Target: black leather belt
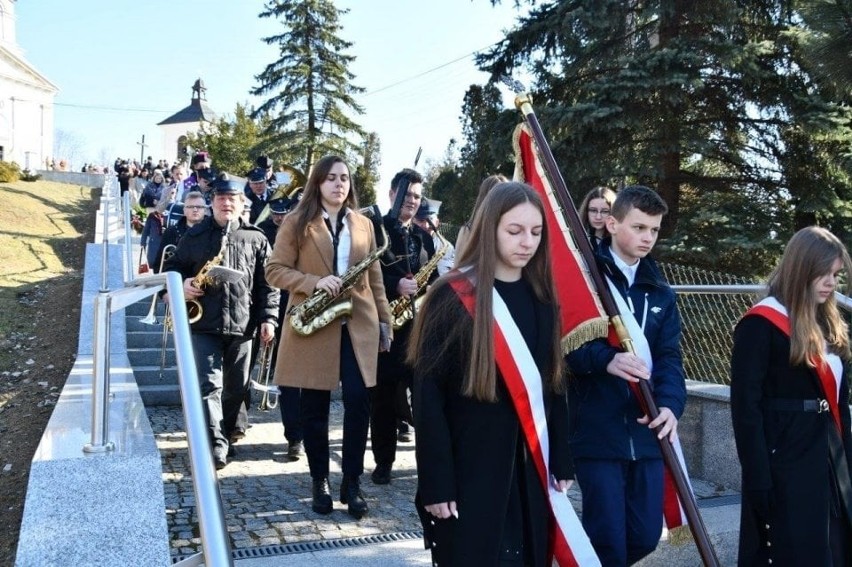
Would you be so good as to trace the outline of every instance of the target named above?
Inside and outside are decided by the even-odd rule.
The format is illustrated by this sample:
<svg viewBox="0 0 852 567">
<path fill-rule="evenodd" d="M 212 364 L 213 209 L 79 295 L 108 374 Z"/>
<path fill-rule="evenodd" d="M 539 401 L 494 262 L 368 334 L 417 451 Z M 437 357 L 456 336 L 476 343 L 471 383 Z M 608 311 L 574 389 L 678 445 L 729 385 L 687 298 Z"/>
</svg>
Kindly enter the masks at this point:
<svg viewBox="0 0 852 567">
<path fill-rule="evenodd" d="M 796 399 L 774 398 L 768 398 L 763 400 L 762 404 L 764 408 L 778 411 L 803 412 L 821 413 L 830 411 L 828 401 L 824 399 Z"/>
</svg>

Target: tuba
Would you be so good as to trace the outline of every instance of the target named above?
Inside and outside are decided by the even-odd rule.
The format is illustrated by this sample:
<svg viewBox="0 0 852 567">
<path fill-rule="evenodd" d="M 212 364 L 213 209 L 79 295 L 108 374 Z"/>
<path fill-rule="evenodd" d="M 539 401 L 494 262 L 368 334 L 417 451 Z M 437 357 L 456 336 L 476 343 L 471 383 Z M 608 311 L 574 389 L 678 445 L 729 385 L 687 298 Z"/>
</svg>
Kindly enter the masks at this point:
<svg viewBox="0 0 852 567">
<path fill-rule="evenodd" d="M 388 303 L 391 314 L 391 318 L 394 330 L 398 330 L 408 321 L 413 320 L 415 311 L 419 310 L 425 297 L 425 291 L 432 274 L 437 268 L 438 264 L 450 250 L 450 244 L 436 229 L 435 232 L 442 244 L 429 261 L 421 267 L 414 278 L 417 284 L 417 290 L 412 297 L 402 296 Z"/>
<path fill-rule="evenodd" d="M 383 240 L 382 245 L 355 265 L 351 266 L 341 277 L 342 283 L 340 291 L 337 295 L 333 296 L 324 290 L 318 289 L 305 300 L 291 308 L 288 319 L 291 326 L 296 333 L 302 336 L 308 336 L 325 327 L 339 317 L 352 314 L 352 299 L 339 300 L 345 293 L 352 289 L 363 273 L 376 261 L 381 257 L 390 245 L 390 240 L 383 224 L 380 224 Z M 378 207 L 374 205 L 358 211 L 373 219 L 378 214 Z"/>
<path fill-rule="evenodd" d="M 292 199 L 294 198 L 298 190 L 302 189 L 306 181 L 306 177 L 304 173 L 295 167 L 284 165 L 280 167 L 286 171 L 289 175 L 289 180 L 286 185 L 280 184 L 269 200 L 279 199 L 285 197 Z M 270 213 L 270 206 L 267 204 L 255 220 L 255 225 L 258 225 L 268 217 Z"/>
</svg>

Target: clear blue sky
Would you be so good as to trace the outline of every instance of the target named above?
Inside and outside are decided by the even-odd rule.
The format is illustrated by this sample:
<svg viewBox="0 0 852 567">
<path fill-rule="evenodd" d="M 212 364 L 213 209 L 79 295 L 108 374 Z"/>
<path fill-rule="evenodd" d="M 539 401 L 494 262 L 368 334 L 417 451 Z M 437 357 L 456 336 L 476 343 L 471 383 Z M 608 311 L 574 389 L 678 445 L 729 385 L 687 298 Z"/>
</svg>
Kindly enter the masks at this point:
<svg viewBox="0 0 852 567">
<path fill-rule="evenodd" d="M 16 3 L 17 38 L 27 60 L 61 89 L 55 100 L 55 128 L 80 148 L 74 168 L 85 162 L 111 160 L 118 156 L 139 158 L 142 134 L 153 145 L 144 153 L 157 159 L 162 137 L 155 124 L 190 103 L 192 84 L 199 75 L 206 83 L 208 104 L 219 114 L 232 114 L 236 102 L 257 103 L 247 92 L 257 83 L 254 78 L 278 53 L 259 38 L 281 32 L 283 26 L 277 20 L 256 18 L 263 7 L 262 0 L 108 0 L 20 0 Z M 355 83 L 367 90 L 358 99 L 367 112 L 355 120 L 381 137 L 382 151 L 380 197 L 397 169 L 411 166 L 419 145 L 423 147 L 420 170 L 427 160 L 441 160 L 451 137 L 461 138 L 460 117 L 464 92 L 471 83 L 483 83 L 487 76 L 475 70 L 471 54 L 501 40 L 504 31 L 512 27 L 518 15 L 510 0 L 495 8 L 488 0 L 338 0 L 337 6 L 351 9 L 342 19 L 341 37 L 354 44 L 348 53 L 357 57 L 350 70 L 356 75 Z"/>
</svg>

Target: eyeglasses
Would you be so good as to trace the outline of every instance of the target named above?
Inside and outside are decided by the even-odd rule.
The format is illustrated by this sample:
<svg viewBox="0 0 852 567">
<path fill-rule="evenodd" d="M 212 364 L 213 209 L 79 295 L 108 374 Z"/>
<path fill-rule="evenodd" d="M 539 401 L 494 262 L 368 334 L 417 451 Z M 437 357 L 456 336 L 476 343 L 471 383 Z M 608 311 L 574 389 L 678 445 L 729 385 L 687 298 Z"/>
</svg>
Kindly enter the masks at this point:
<svg viewBox="0 0 852 567">
<path fill-rule="evenodd" d="M 594 216 L 608 216 L 612 213 L 610 209 L 603 209 L 589 208 L 588 211 L 589 215 Z"/>
<path fill-rule="evenodd" d="M 208 208 L 205 206 L 198 206 L 192 205 L 194 206 L 184 206 L 184 209 L 189 210 L 202 210 Z"/>
</svg>

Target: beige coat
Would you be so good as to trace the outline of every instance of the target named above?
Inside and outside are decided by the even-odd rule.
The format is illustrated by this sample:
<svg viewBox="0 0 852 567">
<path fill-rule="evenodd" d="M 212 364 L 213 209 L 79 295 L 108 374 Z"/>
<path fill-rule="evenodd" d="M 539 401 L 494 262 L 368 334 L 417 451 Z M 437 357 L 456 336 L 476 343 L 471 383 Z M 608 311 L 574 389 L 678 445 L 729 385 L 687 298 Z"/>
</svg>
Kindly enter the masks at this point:
<svg viewBox="0 0 852 567">
<path fill-rule="evenodd" d="M 320 216 L 308 224 L 301 246 L 297 246 L 295 216 L 287 215 L 278 231 L 272 255 L 266 267 L 266 277 L 269 285 L 290 291 L 287 309 L 303 301 L 314 292 L 317 282 L 322 278 L 333 273 L 333 246 L 331 236 Z M 340 350 L 342 326 L 340 318 L 307 337 L 297 335 L 285 318 L 277 358 L 274 383 L 281 385 L 331 391 L 339 386 Z M 346 319 L 356 358 L 366 386 L 371 387 L 376 385 L 376 370 L 379 345 L 379 321 L 390 323 L 390 315 L 379 264 L 377 260 L 364 272 L 348 295 L 352 301 L 352 315 Z M 348 212 L 347 219 L 351 235 L 350 266 L 356 264 L 377 248 L 372 221 L 355 212 Z"/>
</svg>

